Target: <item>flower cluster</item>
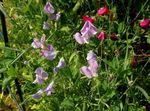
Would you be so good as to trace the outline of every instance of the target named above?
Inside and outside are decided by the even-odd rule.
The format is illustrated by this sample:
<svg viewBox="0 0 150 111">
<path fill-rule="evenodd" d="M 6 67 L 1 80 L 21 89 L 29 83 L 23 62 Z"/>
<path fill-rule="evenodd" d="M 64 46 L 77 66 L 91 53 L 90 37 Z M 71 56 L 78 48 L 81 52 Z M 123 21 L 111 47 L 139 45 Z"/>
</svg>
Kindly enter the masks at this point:
<svg viewBox="0 0 150 111">
<path fill-rule="evenodd" d="M 83 27 L 80 31 L 80 34 L 78 31 L 74 36 L 75 40 L 80 44 L 90 43 L 89 42 L 90 38 L 95 35 L 96 35 L 97 31 L 97 28 L 89 21 L 85 21 L 85 23 Z"/>
<path fill-rule="evenodd" d="M 41 40 L 40 40 L 36 38 L 34 38 L 34 39 L 31 45 L 32 45 L 33 48 L 41 48 L 41 55 L 47 59 L 49 60 L 53 60 L 56 56 L 56 52 L 52 45 L 50 44 L 49 43 L 47 47 L 46 44 L 46 36 L 44 33 L 41 38 Z"/>
<path fill-rule="evenodd" d="M 87 58 L 86 58 L 88 62 L 89 66 L 87 67 L 88 66 L 84 66 L 80 68 L 80 72 L 85 75 L 85 76 L 89 78 L 96 77 L 97 76 L 97 72 L 98 64 L 96 60 L 96 55 L 93 51 L 89 51 L 87 55 Z"/>
<path fill-rule="evenodd" d="M 31 96 L 36 99 L 42 98 L 41 97 L 43 93 L 46 93 L 47 97 L 48 96 L 52 95 L 50 94 L 54 92 L 53 85 L 54 87 L 54 81 L 53 81 L 45 88 L 41 89 L 36 93 Z"/>
<path fill-rule="evenodd" d="M 61 13 L 59 12 L 55 13 L 55 9 L 54 8 L 50 2 L 47 2 L 45 6 L 44 7 L 44 11 L 48 16 L 50 20 L 54 20 L 58 21 L 61 15 Z M 48 21 L 44 21 L 43 25 L 43 29 L 50 29 L 50 27 Z"/>
</svg>

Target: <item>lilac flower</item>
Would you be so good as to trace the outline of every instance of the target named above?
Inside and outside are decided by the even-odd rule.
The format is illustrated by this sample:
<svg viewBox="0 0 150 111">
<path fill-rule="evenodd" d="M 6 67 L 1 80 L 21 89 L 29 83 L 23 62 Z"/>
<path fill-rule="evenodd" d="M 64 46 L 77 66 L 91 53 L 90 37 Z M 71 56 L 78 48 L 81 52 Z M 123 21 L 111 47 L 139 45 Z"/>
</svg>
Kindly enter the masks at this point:
<svg viewBox="0 0 150 111">
<path fill-rule="evenodd" d="M 54 7 L 52 6 L 50 2 L 47 2 L 45 6 L 44 5 L 44 9 L 45 13 L 49 14 L 53 14 L 54 12 Z"/>
<path fill-rule="evenodd" d="M 61 15 L 61 13 L 59 12 L 56 13 L 56 18 L 55 19 L 56 21 L 59 20 L 59 19 Z"/>
<path fill-rule="evenodd" d="M 61 16 L 59 11 L 57 14 L 52 14 L 48 17 L 52 20 L 57 20 L 55 21 L 59 20 L 60 16 Z"/>
<path fill-rule="evenodd" d="M 49 79 L 48 78 L 48 73 L 43 70 L 44 69 L 40 67 L 35 70 L 36 76 L 36 78 L 33 83 L 36 84 L 34 83 L 43 84 L 43 80 Z"/>
<path fill-rule="evenodd" d="M 44 34 L 43 34 L 40 41 L 38 40 L 40 39 L 34 38 L 34 39 L 31 45 L 33 48 L 44 48 L 46 35 Z"/>
<path fill-rule="evenodd" d="M 43 29 L 46 30 L 50 29 L 50 27 L 47 21 L 43 23 Z"/>
<path fill-rule="evenodd" d="M 49 44 L 47 49 L 42 50 L 41 52 L 43 57 L 47 58 L 49 60 L 53 60 L 56 56 L 56 52 L 53 47 L 53 46 Z"/>
<path fill-rule="evenodd" d="M 65 68 L 65 62 L 63 56 L 59 61 L 58 65 L 53 69 L 54 73 L 57 74 L 59 69 L 63 68 L 64 66 Z"/>
<path fill-rule="evenodd" d="M 54 81 L 53 81 L 45 88 L 44 92 L 45 92 L 47 96 L 52 95 L 50 94 L 54 92 L 53 85 L 54 87 Z"/>
<path fill-rule="evenodd" d="M 48 96 L 52 95 L 50 94 L 54 92 L 53 85 L 54 87 L 54 81 L 53 81 L 45 88 L 41 89 L 36 93 L 31 96 L 36 99 L 42 98 L 41 97 L 43 93 L 46 93 L 47 97 Z"/>
<path fill-rule="evenodd" d="M 96 77 L 97 76 L 97 72 L 98 64 L 96 60 L 96 55 L 93 51 L 89 51 L 88 55 L 87 53 L 87 58 L 86 58 L 88 62 L 89 66 L 87 67 L 88 66 L 84 66 L 80 68 L 80 72 L 89 78 Z"/>
<path fill-rule="evenodd" d="M 33 98 L 37 99 L 41 98 L 41 96 L 44 91 L 44 89 L 40 89 L 38 92 L 32 95 Z"/>
<path fill-rule="evenodd" d="M 89 42 L 90 38 L 96 34 L 97 33 L 97 29 L 91 22 L 87 21 L 86 21 L 82 29 L 80 30 L 81 34 L 78 32 L 74 35 L 75 40 L 80 44 L 90 43 Z"/>
</svg>

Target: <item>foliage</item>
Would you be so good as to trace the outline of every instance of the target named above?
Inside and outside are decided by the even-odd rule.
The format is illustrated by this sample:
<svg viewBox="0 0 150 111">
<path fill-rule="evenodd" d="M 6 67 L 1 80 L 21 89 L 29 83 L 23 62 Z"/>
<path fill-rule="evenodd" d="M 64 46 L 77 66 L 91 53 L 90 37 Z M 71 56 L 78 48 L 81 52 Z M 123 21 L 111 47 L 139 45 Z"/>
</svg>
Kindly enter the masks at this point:
<svg viewBox="0 0 150 111">
<path fill-rule="evenodd" d="M 14 102 L 9 103 L 12 108 L 22 110 L 22 104 L 25 104 L 26 110 L 45 111 L 60 111 L 58 110 L 67 111 L 145 111 L 150 109 L 150 91 L 149 87 L 150 83 L 150 60 L 149 56 L 150 52 L 150 30 L 139 27 L 139 22 L 145 18 L 150 18 L 149 5 L 149 0 L 143 0 L 142 2 L 139 0 L 112 0 L 106 0 L 102 1 L 96 0 L 50 0 L 50 2 L 54 7 L 56 12 L 60 11 L 61 15 L 60 19 L 58 21 L 54 20 L 47 21 L 50 25 L 50 30 L 43 30 L 43 22 L 48 20 L 48 16 L 44 11 L 44 6 L 48 0 L 4 0 L 4 6 L 3 10 L 6 14 L 7 27 L 10 47 L 4 47 L 3 39 L 0 39 L 0 73 L 3 73 L 4 78 L 0 80 L 0 85 L 2 86 L 1 97 L 2 109 L 6 109 L 11 108 L 5 103 L 5 99 L 13 100 Z M 78 44 L 74 38 L 74 34 L 80 31 L 84 24 L 82 16 L 87 15 L 94 18 L 94 24 L 97 28 L 98 33 L 89 39 L 89 44 Z M 42 34 L 46 34 L 46 40 L 44 46 L 51 43 L 58 54 L 54 60 L 48 60 L 40 55 L 41 50 L 46 50 L 41 48 L 35 50 L 31 45 L 36 36 L 40 41 Z M 80 72 L 80 68 L 85 65 L 88 66 L 86 58 L 87 54 L 91 49 L 97 56 L 98 66 L 97 77 L 88 78 Z M 54 87 L 54 91 L 49 97 L 44 93 L 40 99 L 35 99 L 31 96 L 36 93 L 39 89 L 47 87 L 49 83 L 54 80 L 55 82 Z M 42 67 L 48 74 L 48 79 L 44 81 L 44 85 L 32 84 L 36 77 L 35 71 L 38 67 Z M 24 102 L 19 101 L 18 93 L 16 97 L 16 88 L 14 80 L 17 78 L 21 86 Z M 53 74 L 53 68 L 57 66 L 61 57 L 63 57 L 65 61 L 65 67 L 59 70 L 57 74 Z M 109 14 L 98 16 L 97 10 L 106 5 L 110 11 Z M 98 34 L 103 31 L 106 33 L 104 41 L 98 40 Z M 110 37 L 114 36 L 118 38 L 114 40 Z M 9 94 L 5 94 L 7 89 L 9 89 Z"/>
</svg>

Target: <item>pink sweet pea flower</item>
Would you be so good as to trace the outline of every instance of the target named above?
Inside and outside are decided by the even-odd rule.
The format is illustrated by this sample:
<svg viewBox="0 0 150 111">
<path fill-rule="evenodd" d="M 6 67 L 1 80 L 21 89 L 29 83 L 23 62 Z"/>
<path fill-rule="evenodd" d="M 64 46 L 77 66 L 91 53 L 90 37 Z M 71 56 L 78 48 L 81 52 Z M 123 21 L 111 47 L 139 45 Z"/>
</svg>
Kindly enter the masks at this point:
<svg viewBox="0 0 150 111">
<path fill-rule="evenodd" d="M 47 2 L 45 6 L 44 7 L 44 12 L 48 14 L 53 14 L 54 12 L 54 8 L 51 4 L 50 2 Z"/>
<path fill-rule="evenodd" d="M 45 47 L 45 43 L 46 39 L 45 41 L 46 36 L 47 35 L 43 34 L 40 41 L 38 40 L 40 39 L 34 38 L 34 39 L 31 45 L 33 48 L 44 48 Z"/>
<path fill-rule="evenodd" d="M 49 44 L 47 49 L 42 50 L 41 52 L 42 56 L 49 60 L 53 60 L 56 56 L 56 52 L 53 47 L 53 46 Z"/>
<path fill-rule="evenodd" d="M 86 21 L 83 27 L 80 31 L 80 34 L 78 31 L 74 36 L 75 40 L 80 44 L 82 44 L 89 43 L 89 39 L 93 36 L 96 35 L 97 31 L 97 29 L 91 22 L 87 21 Z"/>
<path fill-rule="evenodd" d="M 59 70 L 60 69 L 65 67 L 65 61 L 63 57 L 59 60 L 59 61 L 58 65 L 53 69 L 55 75 L 56 74 L 57 74 Z"/>
<path fill-rule="evenodd" d="M 82 16 L 82 18 L 84 22 L 88 21 L 92 23 L 94 23 L 94 19 L 92 17 L 86 16 Z"/>
<path fill-rule="evenodd" d="M 98 76 L 97 73 L 98 64 L 96 60 L 96 55 L 93 51 L 89 51 L 88 55 L 87 53 L 87 58 L 86 58 L 88 62 L 89 66 L 87 67 L 88 66 L 84 66 L 80 68 L 80 72 L 89 78 L 95 77 Z"/>
<path fill-rule="evenodd" d="M 149 25 L 149 19 L 145 19 L 141 21 L 139 25 L 141 25 L 139 26 L 145 29 L 148 29 Z"/>
<path fill-rule="evenodd" d="M 48 78 L 48 73 L 43 70 L 44 69 L 40 67 L 35 70 L 36 76 L 36 78 L 33 83 L 36 84 L 34 83 L 43 84 L 43 80 L 47 80 Z"/>
<path fill-rule="evenodd" d="M 46 30 L 50 29 L 49 23 L 46 21 L 43 23 L 43 29 Z"/>
<path fill-rule="evenodd" d="M 105 39 L 105 35 L 106 36 L 104 31 L 103 31 L 99 33 L 98 38 L 99 40 L 103 41 Z"/>
<path fill-rule="evenodd" d="M 42 94 L 44 91 L 44 89 L 40 89 L 38 92 L 32 95 L 33 98 L 37 99 L 41 98 Z"/>
<path fill-rule="evenodd" d="M 36 93 L 31 96 L 36 99 L 42 98 L 41 97 L 43 93 L 46 93 L 47 97 L 48 96 L 52 95 L 50 94 L 54 92 L 53 85 L 54 87 L 54 81 L 53 81 L 45 88 L 41 89 Z"/>
<path fill-rule="evenodd" d="M 103 7 L 98 10 L 98 16 L 108 15 L 110 13 L 109 9 L 105 6 Z"/>
<path fill-rule="evenodd" d="M 54 81 L 53 81 L 45 88 L 44 92 L 45 92 L 47 96 L 48 96 L 52 95 L 50 94 L 54 92 L 53 85 L 54 87 Z"/>
</svg>

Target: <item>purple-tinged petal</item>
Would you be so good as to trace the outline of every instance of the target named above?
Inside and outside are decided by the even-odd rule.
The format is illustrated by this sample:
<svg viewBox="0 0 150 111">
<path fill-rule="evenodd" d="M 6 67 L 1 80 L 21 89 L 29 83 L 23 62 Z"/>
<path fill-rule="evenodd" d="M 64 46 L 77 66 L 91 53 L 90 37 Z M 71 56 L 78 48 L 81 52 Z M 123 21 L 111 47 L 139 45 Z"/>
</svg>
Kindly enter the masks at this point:
<svg viewBox="0 0 150 111">
<path fill-rule="evenodd" d="M 55 21 L 59 20 L 61 15 L 60 12 L 57 12 L 55 20 L 57 20 Z"/>
<path fill-rule="evenodd" d="M 45 88 L 44 92 L 45 92 L 47 96 L 52 95 L 50 94 L 54 92 L 53 85 L 54 87 L 54 81 L 53 81 Z"/>
<path fill-rule="evenodd" d="M 53 68 L 54 75 L 55 74 L 57 74 L 59 70 L 59 69 L 60 68 L 57 67 Z"/>
<path fill-rule="evenodd" d="M 85 33 L 89 35 L 87 36 L 92 36 L 96 34 L 97 33 L 97 29 L 91 22 L 87 21 L 86 21 L 83 27 L 80 32 L 82 33 L 80 34 L 85 34 Z"/>
<path fill-rule="evenodd" d="M 33 84 L 39 83 L 37 84 L 43 84 L 43 80 L 38 76 L 35 77 L 37 78 L 33 81 Z"/>
<path fill-rule="evenodd" d="M 56 15 L 54 14 L 50 14 L 49 19 L 52 20 L 56 20 Z"/>
<path fill-rule="evenodd" d="M 92 73 L 90 69 L 86 66 L 84 66 L 80 68 L 80 72 L 89 78 L 92 78 Z"/>
<path fill-rule="evenodd" d="M 54 68 L 53 69 L 54 74 L 57 74 L 59 70 L 60 69 L 64 67 L 65 67 L 65 62 L 63 56 L 59 61 L 58 65 Z"/>
<path fill-rule="evenodd" d="M 46 30 L 50 29 L 49 23 L 47 21 L 43 23 L 43 29 Z"/>
<path fill-rule="evenodd" d="M 35 70 L 35 72 L 38 76 L 39 75 L 43 72 L 43 68 L 39 67 Z"/>
<path fill-rule="evenodd" d="M 49 44 L 47 49 L 46 50 L 42 50 L 41 52 L 43 57 L 47 58 L 48 60 L 52 60 L 56 57 L 56 53 L 52 45 Z"/>
<path fill-rule="evenodd" d="M 87 59 L 86 57 L 87 60 L 93 59 L 96 60 L 96 55 L 93 51 L 89 51 L 87 55 Z"/>
<path fill-rule="evenodd" d="M 65 62 L 63 56 L 59 61 L 59 62 L 57 66 L 58 68 L 62 68 L 65 67 Z"/>
<path fill-rule="evenodd" d="M 50 2 L 47 2 L 45 6 L 44 5 L 44 9 L 45 13 L 49 14 L 53 14 L 54 12 L 54 7 L 52 6 Z"/>
<path fill-rule="evenodd" d="M 33 48 L 40 48 L 41 46 L 41 42 L 36 38 L 35 37 L 31 45 Z"/>
<path fill-rule="evenodd" d="M 49 60 L 51 60 L 55 59 L 56 55 L 56 53 L 51 51 L 46 50 L 42 50 L 42 56 Z"/>
<path fill-rule="evenodd" d="M 41 96 L 44 91 L 44 89 L 40 89 L 38 92 L 32 95 L 33 98 L 37 99 L 41 98 Z"/>
<path fill-rule="evenodd" d="M 45 44 L 46 39 L 46 35 L 44 34 L 42 34 L 41 41 L 42 44 Z"/>
<path fill-rule="evenodd" d="M 77 43 L 78 42 L 80 44 L 84 44 L 85 42 L 84 38 L 80 36 L 82 35 L 81 34 L 77 32 L 74 36 L 74 37 Z"/>
<path fill-rule="evenodd" d="M 32 83 L 36 84 L 34 83 L 43 84 L 43 80 L 49 79 L 48 78 L 48 73 L 43 70 L 44 69 L 40 67 L 35 70 L 36 76 L 36 78 L 34 82 Z"/>
</svg>

